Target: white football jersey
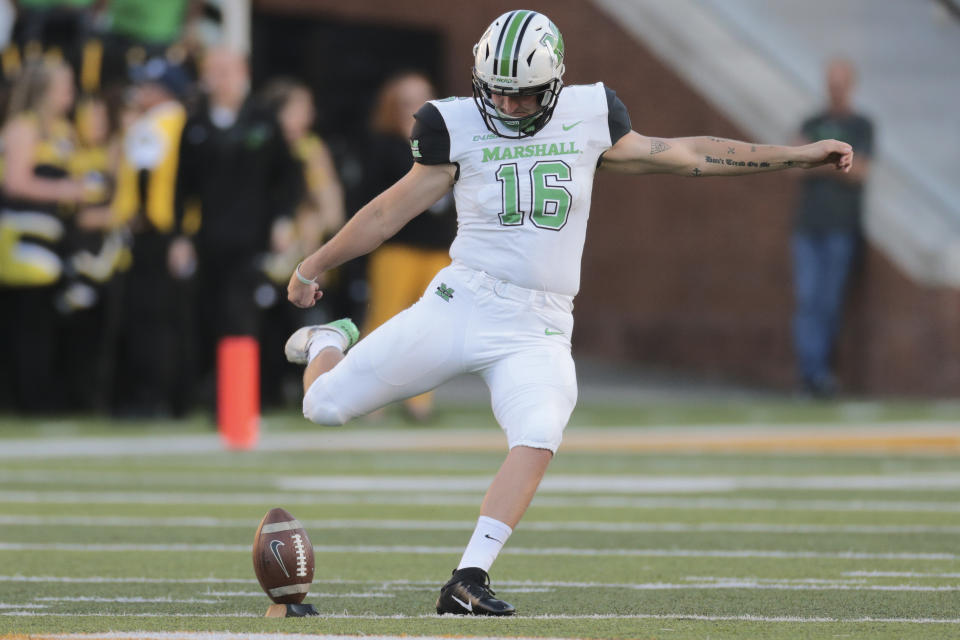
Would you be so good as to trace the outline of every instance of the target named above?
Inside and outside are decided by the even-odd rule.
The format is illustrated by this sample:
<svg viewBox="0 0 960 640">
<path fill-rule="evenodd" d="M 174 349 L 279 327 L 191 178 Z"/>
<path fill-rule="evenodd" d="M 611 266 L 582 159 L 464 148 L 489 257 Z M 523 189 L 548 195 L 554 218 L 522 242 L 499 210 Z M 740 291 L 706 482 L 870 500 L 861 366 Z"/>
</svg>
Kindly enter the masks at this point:
<svg viewBox="0 0 960 640">
<path fill-rule="evenodd" d="M 454 189 L 459 228 L 450 250 L 451 258 L 471 268 L 527 288 L 574 296 L 579 288 L 581 262 L 591 201 L 594 174 L 601 154 L 630 129 L 628 115 L 613 92 L 599 84 L 564 86 L 551 121 L 535 135 L 519 139 L 506 139 L 488 131 L 472 98 L 450 98 L 428 102 L 417 114 L 418 123 L 411 141 L 414 159 L 427 164 L 454 163 L 460 170 Z M 443 123 L 438 123 L 430 104 L 439 112 Z M 449 135 L 448 149 L 444 148 L 443 133 Z"/>
</svg>

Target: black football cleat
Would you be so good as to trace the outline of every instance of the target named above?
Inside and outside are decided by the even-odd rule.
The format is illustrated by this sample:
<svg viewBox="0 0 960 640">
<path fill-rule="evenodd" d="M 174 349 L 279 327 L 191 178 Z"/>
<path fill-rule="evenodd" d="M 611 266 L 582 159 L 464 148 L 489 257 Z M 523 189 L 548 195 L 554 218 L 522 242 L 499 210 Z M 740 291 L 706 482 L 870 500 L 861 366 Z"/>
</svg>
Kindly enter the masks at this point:
<svg viewBox="0 0 960 640">
<path fill-rule="evenodd" d="M 507 616 L 515 614 L 515 608 L 508 603 L 493 597 L 495 593 L 489 588 L 489 577 L 486 571 L 479 568 L 474 567 L 459 569 L 454 571 L 450 580 L 441 588 L 441 592 L 436 605 L 437 614 Z"/>
</svg>

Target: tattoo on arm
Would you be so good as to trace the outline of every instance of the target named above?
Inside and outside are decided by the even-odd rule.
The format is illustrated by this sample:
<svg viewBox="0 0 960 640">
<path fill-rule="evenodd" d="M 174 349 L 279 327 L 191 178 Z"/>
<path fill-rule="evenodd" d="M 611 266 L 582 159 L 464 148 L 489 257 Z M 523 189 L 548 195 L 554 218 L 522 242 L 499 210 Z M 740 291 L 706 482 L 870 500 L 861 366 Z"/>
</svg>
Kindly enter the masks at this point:
<svg viewBox="0 0 960 640">
<path fill-rule="evenodd" d="M 727 150 L 727 154 L 730 155 L 736 154 L 735 153 L 735 147 L 730 147 L 728 146 Z"/>
<path fill-rule="evenodd" d="M 700 167 L 696 167 L 692 170 L 691 175 L 693 177 L 699 177 L 701 176 L 703 172 L 698 168 Z"/>
<path fill-rule="evenodd" d="M 650 155 L 654 155 L 668 150 L 672 147 L 661 140 L 651 139 Z"/>
<path fill-rule="evenodd" d="M 751 152 L 756 152 L 756 147 L 755 145 L 751 145 Z"/>
<path fill-rule="evenodd" d="M 715 142 L 730 142 L 730 140 L 728 139 L 710 136 L 708 139 Z"/>
<path fill-rule="evenodd" d="M 788 167 L 792 167 L 794 164 L 794 162 L 792 161 L 786 161 L 782 163 L 783 166 Z"/>
</svg>

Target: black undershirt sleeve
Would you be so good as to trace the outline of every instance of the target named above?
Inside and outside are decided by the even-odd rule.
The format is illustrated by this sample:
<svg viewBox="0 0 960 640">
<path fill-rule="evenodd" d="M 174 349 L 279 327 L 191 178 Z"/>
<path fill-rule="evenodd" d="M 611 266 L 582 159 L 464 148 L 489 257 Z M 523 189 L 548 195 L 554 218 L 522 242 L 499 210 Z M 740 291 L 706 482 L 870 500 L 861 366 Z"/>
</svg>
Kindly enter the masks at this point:
<svg viewBox="0 0 960 640">
<path fill-rule="evenodd" d="M 414 116 L 416 120 L 410 140 L 411 152 L 415 162 L 427 165 L 451 164 L 450 155 L 450 137 L 445 123 L 439 111 L 433 104 L 425 103 Z"/>
<path fill-rule="evenodd" d="M 619 139 L 631 131 L 632 127 L 630 118 L 627 109 L 621 100 L 617 97 L 616 92 L 607 87 L 604 87 L 606 94 L 608 109 L 608 123 L 611 141 L 611 145 L 616 144 Z"/>
</svg>

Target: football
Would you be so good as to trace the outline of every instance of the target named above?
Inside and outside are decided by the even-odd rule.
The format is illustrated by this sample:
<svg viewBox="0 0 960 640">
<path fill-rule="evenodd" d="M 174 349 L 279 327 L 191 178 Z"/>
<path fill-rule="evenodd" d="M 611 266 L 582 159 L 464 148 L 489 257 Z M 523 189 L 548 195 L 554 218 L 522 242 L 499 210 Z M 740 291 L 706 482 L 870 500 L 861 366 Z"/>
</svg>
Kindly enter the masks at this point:
<svg viewBox="0 0 960 640">
<path fill-rule="evenodd" d="M 312 545 L 301 523 L 287 511 L 281 508 L 273 508 L 264 516 L 256 532 L 253 545 L 253 562 L 255 574 L 262 588 L 273 601 L 279 604 L 299 604 L 304 600 L 312 582 L 314 573 L 314 555 Z"/>
</svg>

